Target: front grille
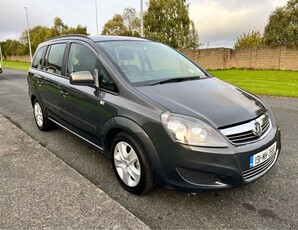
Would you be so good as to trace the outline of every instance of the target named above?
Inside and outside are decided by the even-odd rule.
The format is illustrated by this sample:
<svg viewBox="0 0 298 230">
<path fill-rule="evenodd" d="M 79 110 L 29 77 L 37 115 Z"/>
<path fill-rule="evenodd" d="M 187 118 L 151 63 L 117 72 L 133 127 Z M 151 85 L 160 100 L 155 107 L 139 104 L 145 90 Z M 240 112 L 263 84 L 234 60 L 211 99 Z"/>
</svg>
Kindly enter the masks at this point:
<svg viewBox="0 0 298 230">
<path fill-rule="evenodd" d="M 271 128 L 271 122 L 267 114 L 264 114 L 256 119 L 247 123 L 240 125 L 224 129 L 221 129 L 221 132 L 228 138 L 230 142 L 236 145 L 244 144 L 256 141 L 265 137 Z M 262 127 L 260 135 L 256 135 L 253 130 L 253 128 L 256 122 L 258 122 L 261 126 Z"/>
<path fill-rule="evenodd" d="M 211 184 L 220 180 L 214 175 L 216 174 L 205 172 L 189 169 L 184 168 L 180 167 L 177 167 L 176 169 L 180 176 L 186 181 L 193 184 Z"/>
<path fill-rule="evenodd" d="M 243 171 L 243 176 L 246 181 L 248 181 L 254 177 L 259 175 L 261 173 L 270 168 L 274 163 L 278 153 L 278 151 L 277 151 L 269 157 L 267 160 L 258 165 L 253 168 L 249 169 L 245 171 Z"/>
</svg>

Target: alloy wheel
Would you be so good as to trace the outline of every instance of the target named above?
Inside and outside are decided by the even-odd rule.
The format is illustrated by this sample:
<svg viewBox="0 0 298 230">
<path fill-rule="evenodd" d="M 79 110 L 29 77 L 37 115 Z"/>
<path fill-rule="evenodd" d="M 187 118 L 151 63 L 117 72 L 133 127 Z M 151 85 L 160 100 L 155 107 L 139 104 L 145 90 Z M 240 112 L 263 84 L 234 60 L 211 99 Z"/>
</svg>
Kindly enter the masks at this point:
<svg viewBox="0 0 298 230">
<path fill-rule="evenodd" d="M 34 105 L 34 114 L 36 122 L 39 127 L 42 127 L 44 122 L 43 119 L 43 115 L 41 107 L 37 101 Z"/>
<path fill-rule="evenodd" d="M 121 141 L 116 144 L 116 145 L 114 149 L 114 162 L 117 173 L 122 181 L 128 186 L 130 187 L 134 187 L 138 185 L 140 181 L 141 175 L 141 171 L 140 162 L 135 150 L 127 142 Z"/>
</svg>

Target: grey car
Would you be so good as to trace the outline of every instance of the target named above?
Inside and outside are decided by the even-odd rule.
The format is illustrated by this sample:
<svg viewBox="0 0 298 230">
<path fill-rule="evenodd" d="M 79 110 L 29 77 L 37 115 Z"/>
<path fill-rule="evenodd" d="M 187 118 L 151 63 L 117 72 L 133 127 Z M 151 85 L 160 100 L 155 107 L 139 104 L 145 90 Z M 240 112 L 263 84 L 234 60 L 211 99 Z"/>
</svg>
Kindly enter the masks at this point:
<svg viewBox="0 0 298 230">
<path fill-rule="evenodd" d="M 34 56 L 33 62 L 28 72 L 29 93 L 33 108 L 34 118 L 39 129 L 44 131 L 49 130 L 54 126 L 60 126 L 95 146 L 110 158 L 117 178 L 124 189 L 135 194 L 148 193 L 156 184 L 171 189 L 193 192 L 234 187 L 252 182 L 266 174 L 276 162 L 281 150 L 280 131 L 269 107 L 258 97 L 244 90 L 226 83 L 214 77 L 202 68 L 175 50 L 161 43 L 141 38 L 106 36 L 93 37 L 76 35 L 48 39 L 39 45 Z"/>
</svg>

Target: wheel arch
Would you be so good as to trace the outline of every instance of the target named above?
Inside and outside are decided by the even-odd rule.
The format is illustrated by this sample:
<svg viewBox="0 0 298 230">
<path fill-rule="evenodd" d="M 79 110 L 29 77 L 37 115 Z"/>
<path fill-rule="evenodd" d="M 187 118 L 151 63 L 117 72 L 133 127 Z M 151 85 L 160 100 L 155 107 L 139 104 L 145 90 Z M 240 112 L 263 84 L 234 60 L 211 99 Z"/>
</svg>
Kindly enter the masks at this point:
<svg viewBox="0 0 298 230">
<path fill-rule="evenodd" d="M 31 105 L 33 106 L 34 101 L 38 98 L 34 95 L 32 95 L 30 99 L 31 99 Z"/>
<path fill-rule="evenodd" d="M 103 127 L 102 131 L 104 138 L 104 148 L 109 154 L 111 150 L 112 141 L 117 134 L 121 132 L 126 132 L 130 134 L 139 141 L 140 141 L 144 148 L 146 149 L 154 147 L 154 145 L 149 136 L 142 127 L 132 120 L 126 117 L 122 117 L 118 116 L 120 117 L 114 117 L 107 121 Z"/>
<path fill-rule="evenodd" d="M 108 122 L 106 122 L 102 129 L 104 138 L 103 144 L 106 153 L 111 157 L 112 140 L 115 136 L 121 132 L 127 132 L 139 142 L 143 146 L 149 160 L 152 168 L 155 175 L 159 175 L 157 179 L 157 182 L 164 179 L 160 178 L 162 174 L 162 168 L 159 156 L 153 143 L 149 136 L 143 128 L 138 124 L 134 121 L 126 117 L 122 117 L 118 116 L 120 117 L 115 117 L 111 118 Z"/>
</svg>

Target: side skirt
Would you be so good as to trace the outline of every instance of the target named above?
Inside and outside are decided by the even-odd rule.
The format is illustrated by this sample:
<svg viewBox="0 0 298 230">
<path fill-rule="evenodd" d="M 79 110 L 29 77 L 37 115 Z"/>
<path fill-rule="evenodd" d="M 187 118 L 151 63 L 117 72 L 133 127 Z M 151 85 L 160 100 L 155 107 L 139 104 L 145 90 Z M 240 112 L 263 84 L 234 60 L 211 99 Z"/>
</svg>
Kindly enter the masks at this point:
<svg viewBox="0 0 298 230">
<path fill-rule="evenodd" d="M 73 134 L 78 137 L 85 141 L 94 146 L 102 151 L 103 151 L 105 150 L 101 147 L 97 145 L 85 138 L 76 133 L 68 128 L 64 126 L 55 120 L 50 117 L 47 118 L 57 125 Z"/>
</svg>

